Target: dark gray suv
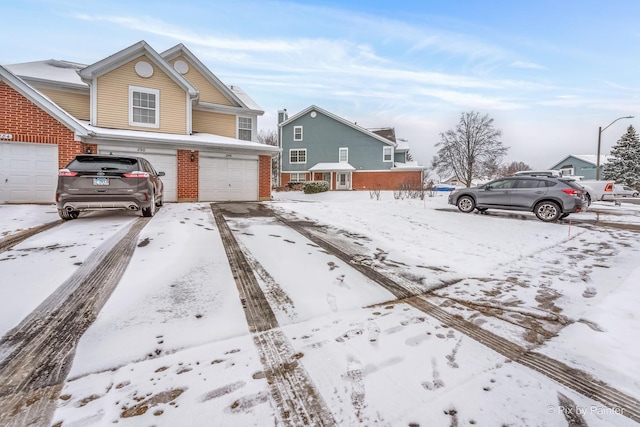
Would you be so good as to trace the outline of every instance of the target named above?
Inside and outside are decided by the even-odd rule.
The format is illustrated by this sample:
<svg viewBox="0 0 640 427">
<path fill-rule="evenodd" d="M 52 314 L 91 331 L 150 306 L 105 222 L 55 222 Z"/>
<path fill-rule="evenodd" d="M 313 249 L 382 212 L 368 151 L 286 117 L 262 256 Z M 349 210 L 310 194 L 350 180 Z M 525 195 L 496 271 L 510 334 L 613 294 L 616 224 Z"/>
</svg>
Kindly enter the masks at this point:
<svg viewBox="0 0 640 427">
<path fill-rule="evenodd" d="M 496 209 L 527 211 L 533 212 L 540 220 L 548 222 L 566 217 L 571 213 L 580 212 L 586 204 L 584 200 L 584 189 L 575 182 L 562 178 L 535 176 L 512 176 L 494 180 L 479 187 L 454 190 L 449 196 L 448 203 L 457 206 L 460 211 L 468 213 L 476 209 L 481 212 L 491 208 Z"/>
<path fill-rule="evenodd" d="M 131 210 L 140 210 L 145 217 L 153 216 L 157 208 L 163 204 L 163 184 L 160 178 L 165 172 L 156 172 L 152 165 L 144 158 L 137 157 L 106 155 L 78 155 L 67 166 L 59 171 L 56 199 L 58 213 L 63 220 L 76 219 L 81 211 L 122 209 Z"/>
</svg>

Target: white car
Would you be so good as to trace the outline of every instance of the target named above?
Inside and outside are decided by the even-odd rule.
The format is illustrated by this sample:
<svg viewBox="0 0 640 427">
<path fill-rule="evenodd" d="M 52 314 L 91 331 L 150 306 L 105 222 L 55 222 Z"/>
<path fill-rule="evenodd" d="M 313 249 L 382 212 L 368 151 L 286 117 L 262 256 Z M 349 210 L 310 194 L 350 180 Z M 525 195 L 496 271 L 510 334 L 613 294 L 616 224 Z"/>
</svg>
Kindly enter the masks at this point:
<svg viewBox="0 0 640 427">
<path fill-rule="evenodd" d="M 614 185 L 614 197 L 636 197 L 640 196 L 640 192 L 639 191 L 627 186 L 621 185 Z"/>
</svg>

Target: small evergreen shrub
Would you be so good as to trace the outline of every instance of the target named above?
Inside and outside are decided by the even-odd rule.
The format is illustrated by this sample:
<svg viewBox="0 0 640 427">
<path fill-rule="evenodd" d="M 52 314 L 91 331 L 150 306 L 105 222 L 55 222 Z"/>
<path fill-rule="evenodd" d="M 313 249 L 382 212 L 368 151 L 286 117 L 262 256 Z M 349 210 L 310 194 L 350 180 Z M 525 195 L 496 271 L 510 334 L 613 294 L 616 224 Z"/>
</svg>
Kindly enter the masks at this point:
<svg viewBox="0 0 640 427">
<path fill-rule="evenodd" d="M 312 194 L 317 193 L 324 192 L 329 190 L 329 183 L 326 181 L 312 181 L 310 182 L 305 182 L 303 188 L 304 193 L 307 194 Z"/>
</svg>

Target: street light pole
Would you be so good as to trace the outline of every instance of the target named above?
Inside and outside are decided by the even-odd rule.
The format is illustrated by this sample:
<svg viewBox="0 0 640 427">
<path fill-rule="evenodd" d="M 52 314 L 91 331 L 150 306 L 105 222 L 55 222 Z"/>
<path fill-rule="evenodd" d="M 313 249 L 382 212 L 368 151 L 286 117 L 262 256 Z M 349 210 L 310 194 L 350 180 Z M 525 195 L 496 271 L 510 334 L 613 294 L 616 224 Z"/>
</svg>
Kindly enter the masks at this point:
<svg viewBox="0 0 640 427">
<path fill-rule="evenodd" d="M 635 117 L 633 116 L 624 116 L 618 118 L 613 121 L 603 129 L 601 126 L 599 127 L 598 138 L 597 152 L 596 165 L 596 180 L 600 180 L 600 164 L 601 142 L 601 135 L 606 129 L 619 120 L 624 119 L 631 119 Z"/>
</svg>

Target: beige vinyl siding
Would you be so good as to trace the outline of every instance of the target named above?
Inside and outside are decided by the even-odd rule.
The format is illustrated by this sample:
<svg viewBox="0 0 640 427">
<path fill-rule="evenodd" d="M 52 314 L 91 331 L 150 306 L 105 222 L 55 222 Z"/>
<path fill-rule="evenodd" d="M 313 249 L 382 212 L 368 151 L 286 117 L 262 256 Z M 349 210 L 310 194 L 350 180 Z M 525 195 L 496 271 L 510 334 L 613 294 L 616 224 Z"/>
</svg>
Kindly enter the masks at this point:
<svg viewBox="0 0 640 427">
<path fill-rule="evenodd" d="M 181 56 L 171 61 L 172 67 L 177 60 L 181 60 L 185 62 L 189 65 L 189 69 L 187 73 L 183 75 L 199 92 L 199 101 L 204 102 L 230 106 L 237 106 L 228 99 L 213 85 L 185 58 Z"/>
<path fill-rule="evenodd" d="M 90 97 L 88 91 L 86 95 L 82 94 L 49 89 L 39 89 L 39 91 L 45 95 L 55 103 L 77 119 L 84 120 L 90 120 Z"/>
<path fill-rule="evenodd" d="M 186 117 L 186 92 L 149 59 L 145 55 L 131 61 L 97 78 L 97 126 L 110 128 L 127 129 L 178 134 L 187 134 Z M 129 86 L 160 90 L 159 101 L 160 116 L 158 128 L 129 126 Z M 136 73 L 134 68 L 136 63 L 143 60 L 152 65 L 154 73 L 150 78 L 142 78 Z"/>
<path fill-rule="evenodd" d="M 236 138 L 236 115 L 231 115 L 197 110 L 193 110 L 193 132 L 208 133 L 227 137 Z"/>
</svg>

